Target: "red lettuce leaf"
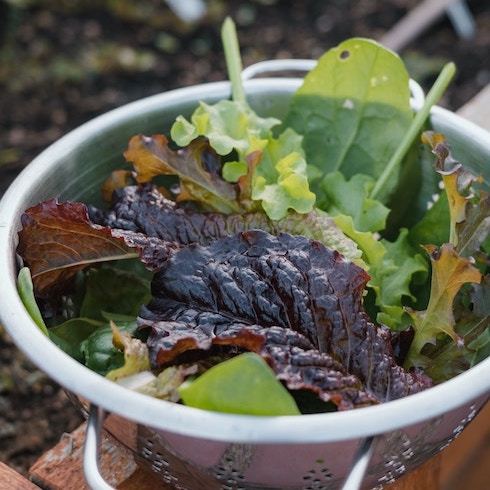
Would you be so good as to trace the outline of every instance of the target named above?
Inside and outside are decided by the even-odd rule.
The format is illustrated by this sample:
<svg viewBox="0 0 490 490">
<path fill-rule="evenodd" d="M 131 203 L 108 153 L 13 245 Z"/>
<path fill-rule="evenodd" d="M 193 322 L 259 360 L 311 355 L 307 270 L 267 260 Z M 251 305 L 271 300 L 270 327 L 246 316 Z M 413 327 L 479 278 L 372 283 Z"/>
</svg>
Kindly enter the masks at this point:
<svg viewBox="0 0 490 490">
<path fill-rule="evenodd" d="M 125 243 L 124 239 L 113 236 L 109 228 L 95 225 L 90 221 L 85 205 L 77 203 L 67 203 L 59 204 L 55 198 L 41 203 L 26 210 L 21 219 L 22 228 L 19 233 L 18 253 L 30 269 L 36 295 L 45 298 L 58 292 L 63 292 L 78 271 L 92 264 L 137 256 L 138 254 Z"/>
<path fill-rule="evenodd" d="M 331 400 L 341 409 L 358 405 L 398 398 L 421 390 L 431 385 L 430 379 L 417 372 L 407 372 L 395 362 L 389 329 L 371 323 L 362 307 L 363 290 L 369 276 L 360 268 L 345 259 L 341 254 L 305 237 L 280 234 L 276 237 L 264 231 L 253 230 L 216 240 L 206 246 L 194 244 L 182 248 L 170 257 L 155 275 L 152 284 L 153 300 L 141 311 L 139 322 L 141 328 L 150 328 L 148 342 L 152 364 L 159 366 L 181 361 L 183 357 L 214 355 L 217 348 L 254 350 L 268 359 L 277 376 L 287 384 L 316 391 L 323 400 Z M 272 334 L 278 327 L 288 334 L 279 341 Z M 325 374 L 325 366 L 337 373 L 331 377 Z"/>
<path fill-rule="evenodd" d="M 196 201 L 211 210 L 227 213 L 239 211 L 240 207 L 237 203 L 237 188 L 232 184 L 224 180 L 221 176 L 221 159 L 205 139 L 196 139 L 190 142 L 188 146 L 175 151 L 169 148 L 167 138 L 163 135 L 154 135 L 150 137 L 139 135 L 132 137 L 124 154 L 127 161 L 132 162 L 136 171 L 136 178 L 139 183 L 149 182 L 156 175 L 175 175 L 179 177 L 180 184 L 177 201 Z"/>
</svg>

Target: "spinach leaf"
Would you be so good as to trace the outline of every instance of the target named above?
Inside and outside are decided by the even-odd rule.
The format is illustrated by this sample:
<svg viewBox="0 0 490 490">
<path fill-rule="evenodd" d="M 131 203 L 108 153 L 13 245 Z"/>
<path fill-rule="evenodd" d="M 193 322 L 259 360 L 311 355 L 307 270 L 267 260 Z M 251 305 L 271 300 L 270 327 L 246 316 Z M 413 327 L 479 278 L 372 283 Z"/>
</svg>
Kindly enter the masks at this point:
<svg viewBox="0 0 490 490">
<path fill-rule="evenodd" d="M 83 356 L 83 361 L 86 366 L 92 370 L 104 376 L 110 372 L 124 365 L 124 354 L 122 350 L 114 346 L 113 341 L 114 332 L 110 324 L 106 324 L 96 330 L 80 343 L 80 350 Z M 126 332 L 135 337 L 137 330 L 137 322 L 134 320 L 126 323 L 118 322 L 118 329 L 122 332 Z"/>
<path fill-rule="evenodd" d="M 292 98 L 288 114 L 284 122 L 284 127 L 291 127 L 304 137 L 304 146 L 308 163 L 317 167 L 324 174 L 340 170 L 348 180 L 356 174 L 365 174 L 377 179 L 401 142 L 413 119 L 413 112 L 410 106 L 409 77 L 403 62 L 397 55 L 371 40 L 355 38 L 346 41 L 331 49 L 319 59 L 317 66 L 306 76 L 303 84 Z M 397 173 L 391 180 L 386 190 L 379 199 L 386 202 L 396 185 Z M 320 200 L 322 194 L 315 188 Z M 391 128 L 387 136 L 386 127 Z"/>
<path fill-rule="evenodd" d="M 210 369 L 193 381 L 188 381 L 179 387 L 179 392 L 183 401 L 186 405 L 209 410 L 232 413 L 255 415 L 299 415 L 300 412 L 292 396 L 281 383 L 277 380 L 273 371 L 262 357 L 253 353 L 244 353 L 210 368 Z"/>
</svg>

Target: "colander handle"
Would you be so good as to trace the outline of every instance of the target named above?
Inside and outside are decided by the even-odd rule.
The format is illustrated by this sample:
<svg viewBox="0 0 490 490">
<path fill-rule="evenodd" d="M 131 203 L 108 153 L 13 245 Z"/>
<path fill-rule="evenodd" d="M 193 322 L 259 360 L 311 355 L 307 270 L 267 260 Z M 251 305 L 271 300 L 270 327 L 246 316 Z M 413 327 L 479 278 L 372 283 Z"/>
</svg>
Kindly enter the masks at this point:
<svg viewBox="0 0 490 490">
<path fill-rule="evenodd" d="M 349 473 L 342 486 L 341 490 L 359 490 L 368 467 L 372 454 L 374 442 L 374 437 L 369 437 L 362 440 L 356 453 Z"/>
<path fill-rule="evenodd" d="M 84 448 L 83 467 L 84 475 L 88 485 L 93 490 L 117 490 L 107 483 L 100 472 L 99 465 L 100 442 L 102 427 L 106 414 L 103 409 L 91 403 L 88 417 Z"/>
<path fill-rule="evenodd" d="M 269 60 L 256 63 L 249 66 L 243 70 L 241 75 L 243 80 L 248 80 L 257 76 L 258 75 L 281 72 L 295 71 L 300 72 L 308 72 L 316 66 L 317 61 L 312 59 L 278 59 L 276 60 Z"/>
<path fill-rule="evenodd" d="M 316 65 L 318 61 L 311 59 L 279 59 L 275 60 L 269 60 L 256 63 L 249 66 L 243 70 L 241 75 L 243 80 L 248 80 L 260 75 L 282 72 L 310 72 Z M 411 106 L 413 110 L 417 111 L 421 109 L 425 101 L 425 95 L 423 90 L 419 84 L 414 80 L 410 78 L 409 83 L 409 87 L 411 95 Z"/>
</svg>

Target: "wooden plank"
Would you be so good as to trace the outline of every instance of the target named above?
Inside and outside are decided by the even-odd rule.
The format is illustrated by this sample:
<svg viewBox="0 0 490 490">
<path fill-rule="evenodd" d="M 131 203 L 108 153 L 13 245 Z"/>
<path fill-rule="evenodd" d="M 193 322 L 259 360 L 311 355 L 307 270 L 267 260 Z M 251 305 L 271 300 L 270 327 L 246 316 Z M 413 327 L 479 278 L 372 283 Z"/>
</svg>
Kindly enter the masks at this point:
<svg viewBox="0 0 490 490">
<path fill-rule="evenodd" d="M 22 476 L 14 470 L 5 464 L 0 461 L 0 490 L 40 490 L 39 487 Z"/>
<path fill-rule="evenodd" d="M 380 41 L 385 46 L 395 51 L 400 51 L 427 29 L 444 14 L 446 10 L 450 5 L 455 3 L 458 0 L 424 0 L 418 5 L 411 9 L 409 13 L 384 34 Z"/>
<path fill-rule="evenodd" d="M 489 84 L 484 88 L 474 97 L 457 111 L 458 115 L 459 115 L 479 125 L 488 131 L 490 131 L 490 84 Z"/>
<path fill-rule="evenodd" d="M 440 455 L 438 454 L 415 470 L 405 475 L 398 480 L 386 487 L 387 490 L 435 490 L 439 488 L 439 480 L 441 461 Z"/>
<path fill-rule="evenodd" d="M 65 490 L 70 487 L 79 490 L 90 490 L 83 474 L 83 448 L 86 426 L 85 422 L 72 433 L 64 435 L 56 446 L 44 454 L 29 470 L 32 481 L 47 490 Z M 137 470 L 137 466 L 130 451 L 121 444 L 115 444 L 111 437 L 104 435 L 101 442 L 100 459 L 100 469 L 101 473 L 109 484 L 116 488 L 123 483 Z"/>
<path fill-rule="evenodd" d="M 490 459 L 485 460 L 484 456 L 490 454 L 490 404 L 488 403 L 469 425 L 465 429 L 456 440 L 447 447 L 441 454 L 441 465 L 440 488 L 447 490 L 483 490 L 487 488 L 487 482 L 483 485 L 478 486 L 477 482 L 483 479 L 488 480 L 488 463 Z M 473 478 L 474 485 L 469 484 L 469 478 Z"/>
</svg>

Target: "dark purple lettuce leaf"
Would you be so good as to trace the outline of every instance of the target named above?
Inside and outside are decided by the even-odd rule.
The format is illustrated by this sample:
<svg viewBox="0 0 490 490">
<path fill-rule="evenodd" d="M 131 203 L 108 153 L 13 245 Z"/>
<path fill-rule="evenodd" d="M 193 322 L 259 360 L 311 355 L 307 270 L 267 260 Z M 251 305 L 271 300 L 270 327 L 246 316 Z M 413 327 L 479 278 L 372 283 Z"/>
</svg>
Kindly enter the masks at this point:
<svg viewBox="0 0 490 490">
<path fill-rule="evenodd" d="M 251 229 L 261 229 L 274 235 L 283 232 L 318 240 L 328 246 L 342 253 L 351 260 L 360 260 L 361 253 L 356 244 L 345 236 L 335 223 L 333 219 L 314 210 L 307 214 L 290 213 L 287 217 L 277 221 L 269 219 L 265 213 L 260 212 L 241 214 L 227 214 L 196 211 L 178 204 L 164 197 L 156 186 L 149 184 L 138 186 L 127 186 L 114 191 L 110 211 L 89 207 L 89 216 L 94 223 L 114 229 L 119 229 L 141 233 L 150 237 L 155 237 L 167 242 L 172 242 L 186 245 L 192 243 L 208 244 L 215 239 Z"/>
<path fill-rule="evenodd" d="M 425 389 L 432 384 L 423 374 L 407 372 L 397 364 L 391 344 L 391 334 L 387 328 L 373 324 L 363 310 L 362 301 L 363 290 L 369 277 L 363 270 L 344 258 L 341 254 L 305 237 L 282 234 L 275 236 L 263 231 L 253 230 L 216 240 L 205 246 L 194 244 L 182 248 L 170 257 L 155 275 L 152 284 L 153 300 L 141 311 L 139 322 L 141 328 L 150 328 L 148 344 L 153 365 L 160 366 L 180 361 L 184 355 L 214 355 L 217 348 L 253 350 L 263 355 L 275 370 L 276 376 L 288 385 L 317 392 L 324 401 L 331 400 L 341 409 L 398 398 Z M 286 335 L 274 335 L 280 328 Z"/>
</svg>

